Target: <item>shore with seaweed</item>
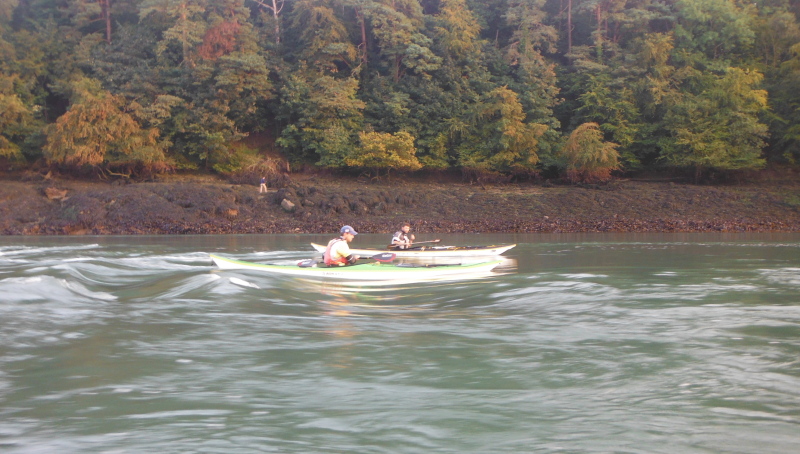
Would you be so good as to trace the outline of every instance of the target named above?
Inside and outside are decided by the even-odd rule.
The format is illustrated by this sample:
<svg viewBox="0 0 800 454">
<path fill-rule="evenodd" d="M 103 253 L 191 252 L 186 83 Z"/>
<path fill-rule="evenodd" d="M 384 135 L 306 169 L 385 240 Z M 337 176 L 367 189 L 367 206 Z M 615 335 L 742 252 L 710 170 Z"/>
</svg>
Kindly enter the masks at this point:
<svg viewBox="0 0 800 454">
<path fill-rule="evenodd" d="M 258 184 L 236 184 L 210 175 L 166 175 L 147 182 L 81 180 L 47 174 L 0 175 L 0 235 L 74 235 L 331 233 L 346 223 L 368 233 L 391 233 L 401 222 L 410 222 L 417 233 L 704 232 L 800 232 L 800 179 L 790 173 L 726 185 L 697 185 L 659 179 L 618 179 L 603 185 L 559 185 L 546 182 L 511 184 L 480 184 L 461 181 L 442 181 L 436 178 L 362 180 L 315 174 L 293 174 L 260 194 Z"/>
</svg>

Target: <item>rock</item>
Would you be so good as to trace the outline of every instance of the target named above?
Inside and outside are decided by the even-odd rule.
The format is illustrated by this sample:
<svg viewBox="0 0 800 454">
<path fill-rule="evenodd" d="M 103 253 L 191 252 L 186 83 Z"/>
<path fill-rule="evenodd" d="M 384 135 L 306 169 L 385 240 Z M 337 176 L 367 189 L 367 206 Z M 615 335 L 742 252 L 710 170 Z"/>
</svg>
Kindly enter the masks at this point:
<svg viewBox="0 0 800 454">
<path fill-rule="evenodd" d="M 287 199 L 283 199 L 281 203 L 281 207 L 287 212 L 293 212 L 295 209 L 295 204 L 293 203 Z"/>
<path fill-rule="evenodd" d="M 49 200 L 62 200 L 66 198 L 67 190 L 61 190 L 53 187 L 49 187 L 45 189 L 45 194 Z"/>
<path fill-rule="evenodd" d="M 327 203 L 327 207 L 332 210 L 338 213 L 344 213 L 348 208 L 348 202 L 342 197 L 338 195 L 333 195 Z"/>
</svg>

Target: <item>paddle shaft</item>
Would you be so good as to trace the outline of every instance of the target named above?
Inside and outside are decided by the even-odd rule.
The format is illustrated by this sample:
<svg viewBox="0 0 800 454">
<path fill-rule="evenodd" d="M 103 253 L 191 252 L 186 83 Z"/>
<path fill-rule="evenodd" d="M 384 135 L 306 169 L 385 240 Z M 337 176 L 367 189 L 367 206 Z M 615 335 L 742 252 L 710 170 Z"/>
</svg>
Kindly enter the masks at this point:
<svg viewBox="0 0 800 454">
<path fill-rule="evenodd" d="M 386 263 L 391 262 L 396 256 L 395 254 L 387 252 L 368 257 L 358 257 L 359 260 L 363 260 L 370 259 L 375 260 L 379 262 Z M 303 267 L 309 267 L 313 266 L 317 263 L 319 263 L 317 259 L 308 259 L 302 261 L 298 263 L 298 266 Z"/>
<path fill-rule="evenodd" d="M 436 239 L 434 240 L 426 241 L 414 242 L 413 241 L 411 245 L 408 246 L 410 247 L 413 245 L 425 243 L 437 243 L 441 241 L 440 239 Z M 396 248 L 400 245 L 393 244 L 386 246 L 391 249 L 394 248 Z"/>
</svg>

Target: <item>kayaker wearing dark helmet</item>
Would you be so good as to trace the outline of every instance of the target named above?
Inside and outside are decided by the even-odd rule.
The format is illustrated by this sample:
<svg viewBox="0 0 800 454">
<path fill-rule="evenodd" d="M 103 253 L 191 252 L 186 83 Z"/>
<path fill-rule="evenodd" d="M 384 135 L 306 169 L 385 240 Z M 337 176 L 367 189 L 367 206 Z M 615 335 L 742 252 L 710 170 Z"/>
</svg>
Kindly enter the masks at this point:
<svg viewBox="0 0 800 454">
<path fill-rule="evenodd" d="M 342 266 L 350 264 L 355 264 L 359 257 L 350 253 L 349 244 L 358 233 L 350 225 L 345 225 L 340 230 L 341 236 L 330 241 L 327 246 L 326 250 L 323 255 L 323 260 L 326 266 Z"/>
<path fill-rule="evenodd" d="M 408 223 L 402 225 L 400 230 L 395 233 L 392 239 L 392 247 L 398 249 L 405 249 L 409 248 L 415 239 L 415 235 L 411 234 L 409 236 L 410 226 Z"/>
</svg>

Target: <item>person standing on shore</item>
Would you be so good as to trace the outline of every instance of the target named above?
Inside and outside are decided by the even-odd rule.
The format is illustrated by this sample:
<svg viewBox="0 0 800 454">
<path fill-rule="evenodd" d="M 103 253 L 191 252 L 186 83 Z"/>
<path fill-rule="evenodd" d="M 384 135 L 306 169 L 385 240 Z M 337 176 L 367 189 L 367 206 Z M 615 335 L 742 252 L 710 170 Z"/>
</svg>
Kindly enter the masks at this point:
<svg viewBox="0 0 800 454">
<path fill-rule="evenodd" d="M 415 235 L 409 233 L 411 226 L 407 223 L 402 225 L 400 230 L 396 232 L 393 237 L 391 242 L 392 248 L 399 249 L 408 249 L 412 244 L 415 239 Z"/>
<path fill-rule="evenodd" d="M 326 266 L 342 266 L 355 264 L 360 256 L 354 255 L 350 252 L 349 245 L 358 233 L 350 225 L 345 225 L 340 230 L 341 236 L 330 241 L 327 246 L 326 250 L 323 255 L 323 260 Z"/>
<path fill-rule="evenodd" d="M 266 178 L 264 177 L 262 177 L 260 181 L 260 186 L 259 193 L 267 192 Z"/>
</svg>

